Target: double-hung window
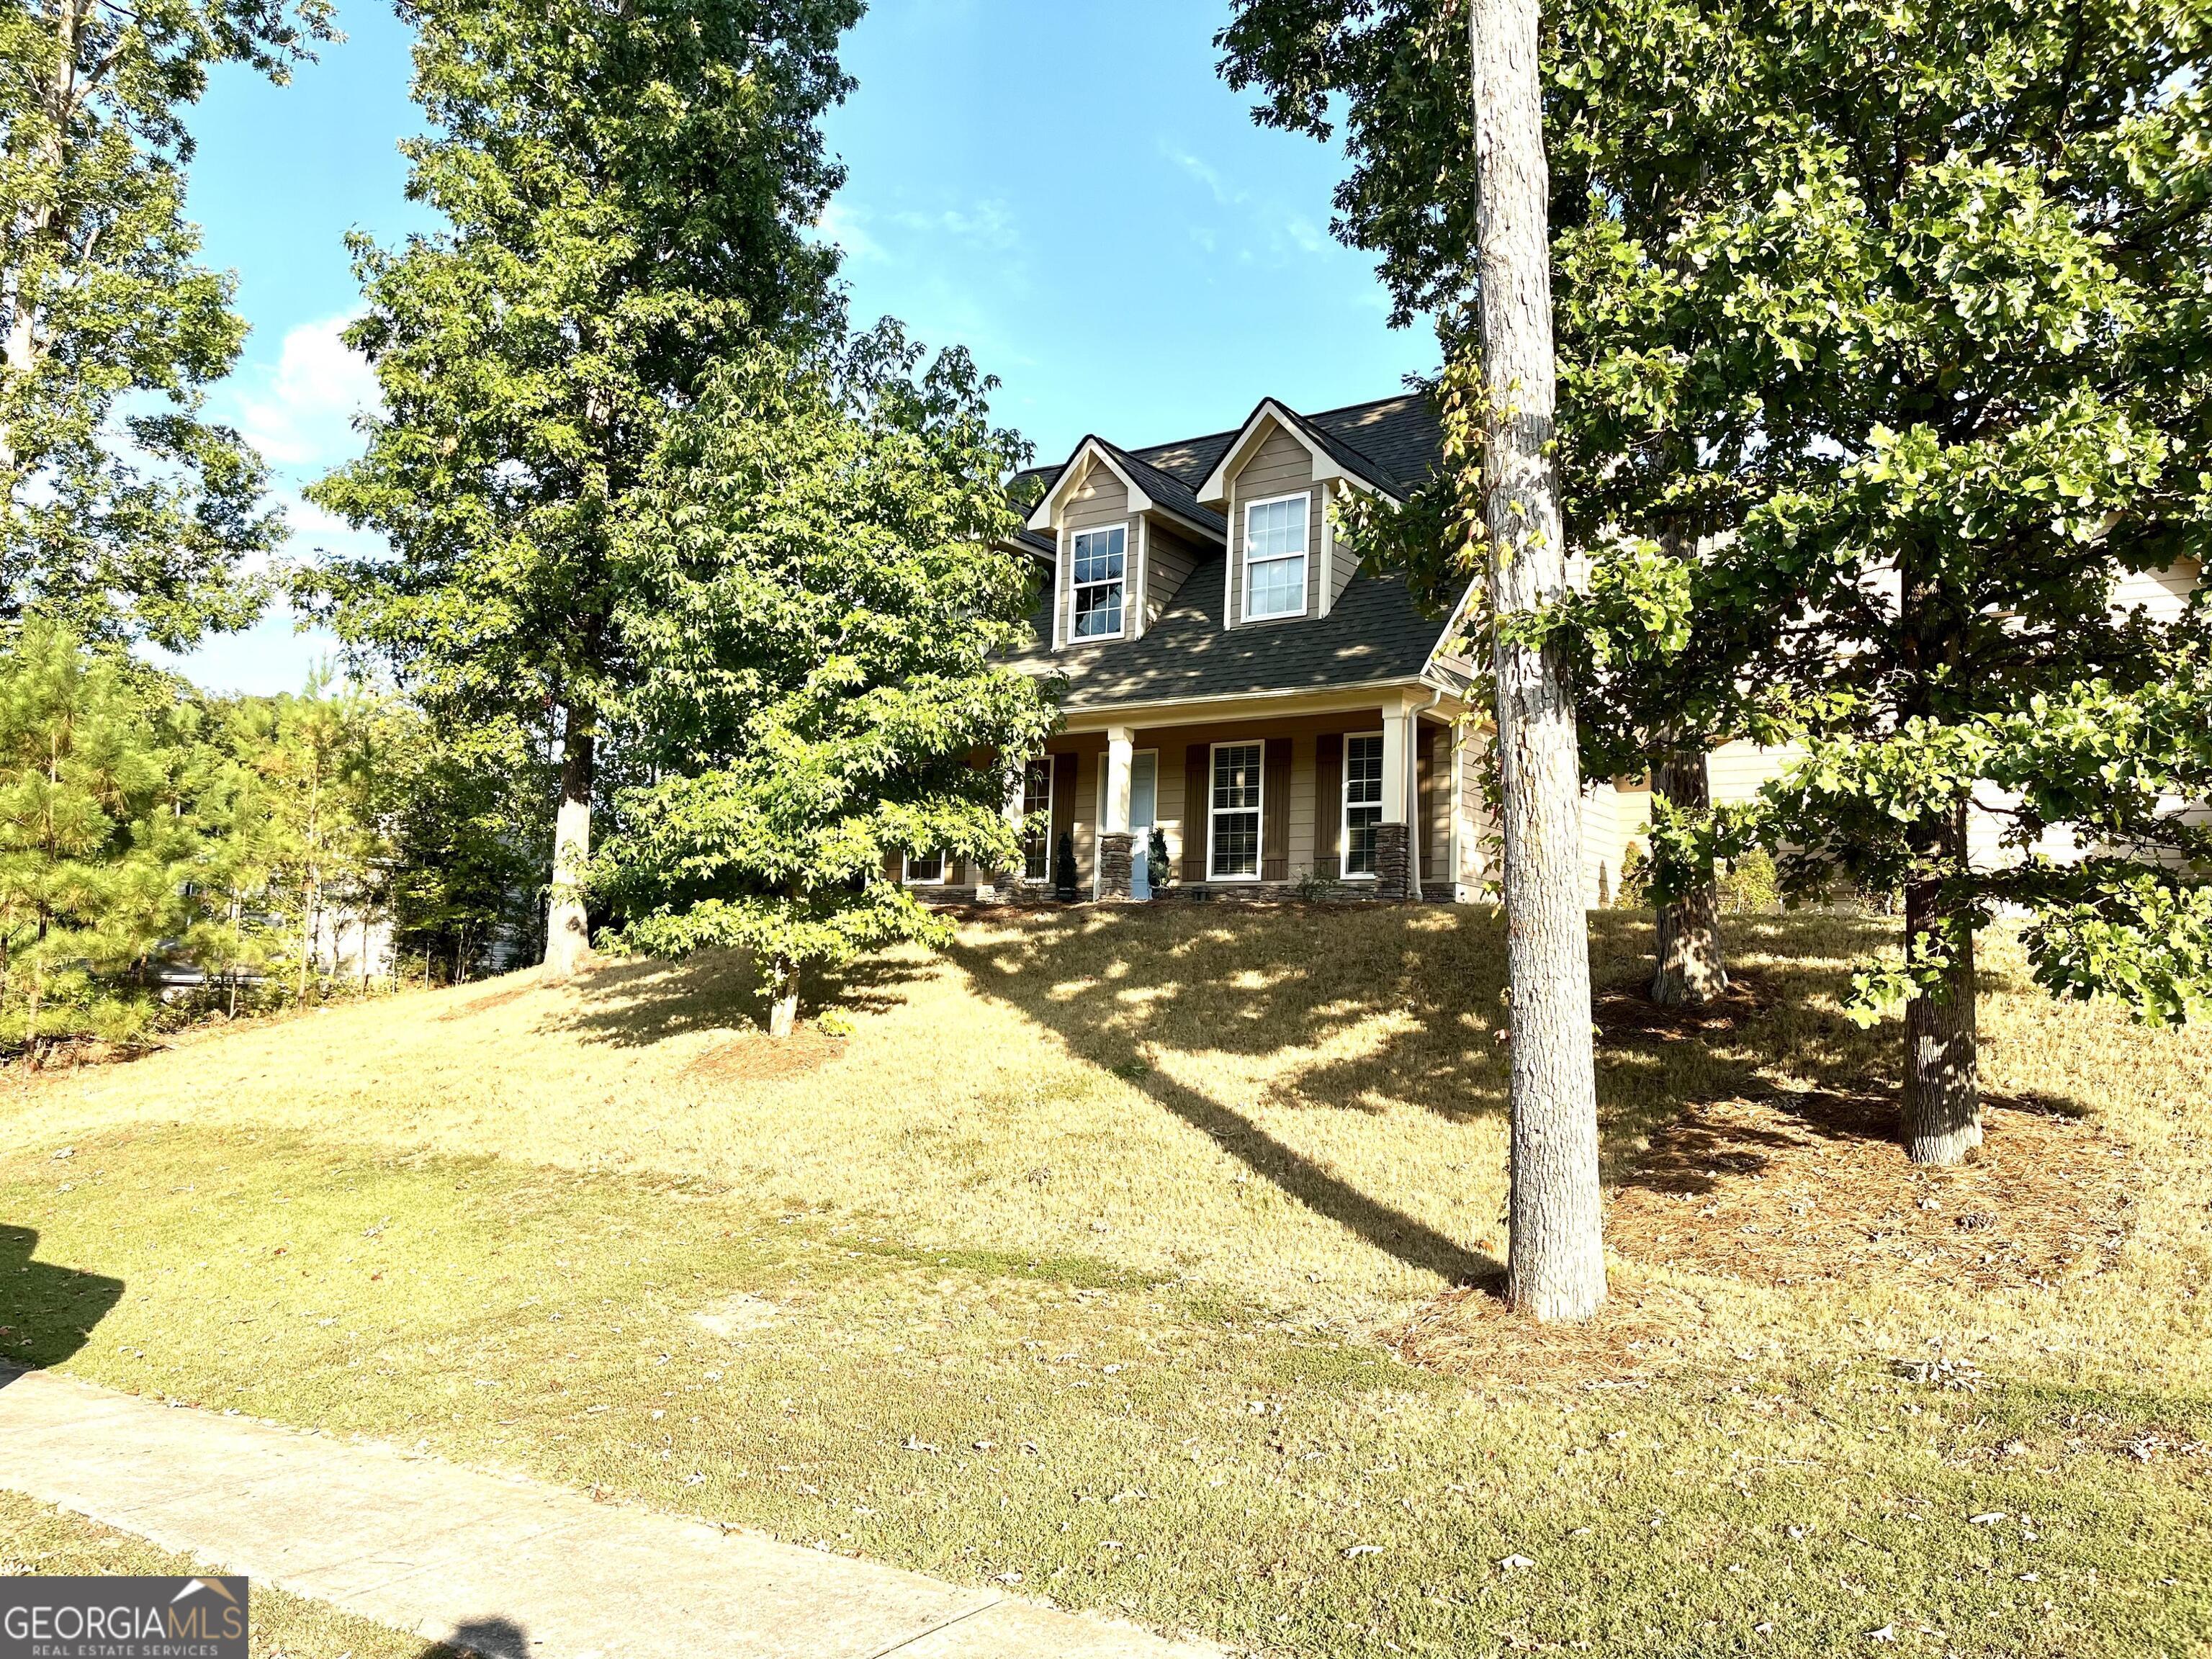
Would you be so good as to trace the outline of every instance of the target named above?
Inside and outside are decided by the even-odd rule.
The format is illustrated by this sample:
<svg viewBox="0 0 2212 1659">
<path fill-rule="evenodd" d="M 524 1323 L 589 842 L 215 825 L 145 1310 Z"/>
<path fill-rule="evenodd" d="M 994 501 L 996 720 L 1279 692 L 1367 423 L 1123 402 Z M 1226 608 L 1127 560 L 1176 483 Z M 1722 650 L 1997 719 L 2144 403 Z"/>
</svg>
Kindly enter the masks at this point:
<svg viewBox="0 0 2212 1659">
<path fill-rule="evenodd" d="M 1348 878 L 1371 878 L 1376 874 L 1376 827 L 1382 818 L 1382 735 L 1376 733 L 1346 737 L 1344 746 L 1344 874 Z"/>
<path fill-rule="evenodd" d="M 1024 772 L 1022 808 L 1024 817 L 1024 878 L 1032 881 L 1043 881 L 1048 876 L 1051 833 L 1054 761 L 1049 756 L 1030 761 Z"/>
<path fill-rule="evenodd" d="M 1126 548 L 1126 528 L 1119 527 L 1076 532 L 1073 538 L 1073 612 L 1071 637 L 1077 639 L 1118 637 L 1123 630 Z"/>
<path fill-rule="evenodd" d="M 1246 620 L 1302 615 L 1306 608 L 1309 495 L 1304 493 L 1291 497 L 1252 502 L 1245 509 L 1244 541 L 1246 578 L 1244 614 Z"/>
<path fill-rule="evenodd" d="M 945 854 L 940 851 L 927 854 L 905 855 L 902 879 L 909 885 L 939 885 L 945 880 Z"/>
<path fill-rule="evenodd" d="M 1258 742 L 1218 744 L 1213 748 L 1208 845 L 1210 878 L 1219 879 L 1255 879 L 1259 876 L 1262 787 L 1263 745 Z"/>
</svg>

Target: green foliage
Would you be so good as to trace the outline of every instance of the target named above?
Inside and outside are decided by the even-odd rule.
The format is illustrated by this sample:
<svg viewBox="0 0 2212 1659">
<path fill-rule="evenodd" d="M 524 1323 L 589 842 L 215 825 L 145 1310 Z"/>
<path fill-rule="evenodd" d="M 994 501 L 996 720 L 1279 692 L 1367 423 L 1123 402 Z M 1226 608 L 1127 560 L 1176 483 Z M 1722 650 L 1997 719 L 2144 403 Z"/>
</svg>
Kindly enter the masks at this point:
<svg viewBox="0 0 2212 1659">
<path fill-rule="evenodd" d="M 143 968 L 165 939 L 181 931 L 187 917 L 184 890 L 197 840 L 185 814 L 196 768 L 165 684 L 113 658 L 85 655 L 72 637 L 44 623 L 34 623 L 0 661 L 0 952 L 5 1001 L 21 1014 L 8 1020 L 29 1044 L 87 1000 L 88 975 Z"/>
<path fill-rule="evenodd" d="M 128 8 L 107 0 L 3 0 L 0 16 L 0 328 L 8 337 L 0 367 L 0 618 L 44 611 L 92 638 L 145 637 L 181 649 L 207 629 L 241 626 L 259 610 L 263 586 L 242 574 L 242 562 L 281 541 L 281 521 L 264 508 L 263 465 L 234 432 L 200 419 L 204 387 L 230 371 L 246 331 L 231 307 L 233 279 L 198 265 L 198 233 L 185 218 L 185 168 L 192 150 L 181 109 L 198 99 L 214 65 L 242 63 L 280 82 L 330 30 L 326 0 L 153 0 Z"/>
<path fill-rule="evenodd" d="M 310 492 L 327 508 L 388 538 L 397 559 L 331 560 L 313 584 L 315 602 L 351 645 L 389 660 L 404 685 L 454 736 L 479 735 L 495 754 L 544 741 L 546 710 L 562 708 L 582 732 L 632 684 L 630 649 L 615 620 L 629 609 L 611 550 L 618 527 L 653 508 L 640 495 L 670 424 L 704 389 L 712 366 L 744 355 L 761 339 L 811 327 L 830 307 L 834 251 L 804 235 L 842 174 L 823 155 L 816 121 L 848 88 L 833 53 L 859 0 L 656 0 L 613 9 L 578 0 L 408 0 L 402 15 L 419 30 L 414 89 L 434 131 L 407 143 L 411 193 L 449 226 L 391 250 L 353 240 L 368 310 L 347 337 L 374 365 L 385 406 L 362 456 Z"/>
<path fill-rule="evenodd" d="M 1739 914 L 1770 915 L 1782 908 L 1782 895 L 1778 868 L 1771 854 L 1765 848 L 1754 847 L 1729 861 L 1720 873 L 1717 884 L 1722 907 Z"/>
<path fill-rule="evenodd" d="M 621 705 L 632 762 L 647 775 L 618 797 L 619 830 L 600 860 L 599 892 L 626 919 L 619 938 L 632 947 L 673 956 L 716 945 L 745 949 L 767 963 L 836 963 L 886 939 L 939 939 L 945 931 L 884 869 L 885 849 L 945 853 L 984 868 L 1011 867 L 1020 849 L 1004 811 L 1007 782 L 990 757 L 1034 753 L 1053 720 L 1036 682 L 990 660 L 1019 635 L 1030 598 L 1024 570 L 994 545 L 1017 526 L 1000 483 L 1027 455 L 1021 441 L 988 424 L 986 380 L 955 349 L 918 373 L 921 354 L 889 323 L 840 347 L 769 352 L 718 370 L 697 412 L 675 425 L 619 545 L 627 601 L 617 621 L 639 665 L 638 690 Z"/>
<path fill-rule="evenodd" d="M 544 768 L 493 773 L 437 744 L 419 711 L 317 674 L 301 696 L 210 700 L 110 649 L 88 649 L 64 629 L 39 619 L 0 647 L 0 1042 L 36 1048 L 40 1040 L 80 1035 L 120 1040 L 209 1007 L 228 1012 L 329 991 L 338 927 L 389 921 L 404 947 L 452 961 L 458 975 L 481 963 L 496 937 L 526 933 L 538 848 L 509 826 L 531 811 L 514 798 L 544 791 Z"/>
<path fill-rule="evenodd" d="M 2200 723 L 2206 609 L 2163 625 L 2113 605 L 2121 579 L 2201 562 L 2207 538 L 2212 358 L 2203 295 L 2212 277 L 2212 15 L 2198 0 L 1875 4 L 1869 0 L 1771 0 L 1720 9 L 1680 0 L 1568 0 L 1549 9 L 1545 66 L 1561 380 L 1560 465 L 1571 535 L 1599 547 L 1615 526 L 1700 545 L 1686 595 L 1632 539 L 1600 565 L 1581 615 L 1594 742 L 1642 736 L 1800 736 L 1807 758 L 1771 795 L 1764 829 L 1793 892 L 1848 880 L 1909 898 L 1911 969 L 1868 971 L 1865 1008 L 1933 987 L 1967 933 L 2000 904 L 2027 908 L 2034 972 L 2055 990 L 2118 996 L 2147 1017 L 2171 1018 L 2203 998 L 2203 848 L 2148 807 L 2146 765 L 2183 801 L 2207 799 L 2203 760 L 2157 737 L 2151 763 L 2128 747 L 2163 719 L 2162 684 L 2191 684 Z M 1263 120 L 1327 137 L 1340 118 L 1353 169 L 1338 193 L 1340 234 L 1378 252 L 1401 316 L 1454 313 L 1471 291 L 1474 214 L 1463 9 L 1446 0 L 1243 0 L 1221 40 L 1232 82 L 1264 88 Z M 1965 812 L 1984 780 L 2016 792 L 2001 859 L 1969 859 Z M 2044 842 L 2057 824 L 2081 826 L 2070 849 Z"/>
</svg>

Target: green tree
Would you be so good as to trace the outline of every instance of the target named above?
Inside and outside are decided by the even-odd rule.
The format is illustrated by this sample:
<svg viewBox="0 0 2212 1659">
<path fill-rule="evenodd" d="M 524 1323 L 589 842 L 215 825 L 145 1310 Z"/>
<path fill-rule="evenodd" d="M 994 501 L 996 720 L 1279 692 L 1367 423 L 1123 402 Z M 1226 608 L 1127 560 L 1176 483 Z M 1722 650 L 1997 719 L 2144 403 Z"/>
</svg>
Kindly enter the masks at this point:
<svg viewBox="0 0 2212 1659">
<path fill-rule="evenodd" d="M 2202 555 L 2205 520 L 2206 357 L 2212 138 L 2203 78 L 2209 15 L 2197 3 L 1908 7 L 1786 3 L 1718 16 L 1682 6 L 1641 10 L 1654 82 L 1666 68 L 1698 88 L 1674 219 L 1667 240 L 1622 244 L 1644 297 L 1668 309 L 1644 342 L 1758 405 L 1757 487 L 1734 573 L 1767 605 L 1793 615 L 1790 678 L 1808 725 L 1808 759 L 1771 793 L 1786 876 L 1802 889 L 1843 875 L 1905 900 L 1904 961 L 1860 975 L 1862 1012 L 1902 1004 L 1907 1039 L 1902 1135 L 1916 1162 L 1955 1163 L 1980 1141 L 1974 937 L 1997 906 L 2019 905 L 2046 919 L 2028 935 L 2046 977 L 2054 915 L 2093 915 L 2136 941 L 2138 974 L 2112 973 L 2100 988 L 2137 1000 L 2141 970 L 2168 950 L 2163 923 L 2199 874 L 2138 836 L 2108 836 L 2120 805 L 2094 747 L 2061 750 L 2035 737 L 2038 708 L 2121 708 L 2203 634 L 2202 608 L 2166 626 L 2115 605 L 2121 579 Z M 1996 849 L 1970 845 L 1975 798 L 1993 780 L 2027 790 Z M 2081 823 L 2081 844 L 2051 857 L 2043 833 L 2064 821 Z"/>
<path fill-rule="evenodd" d="M 152 0 L 129 7 L 107 0 L 0 0 L 0 617 L 15 620 L 34 607 L 64 619 L 86 636 L 144 635 L 172 648 L 251 620 L 262 601 L 261 585 L 241 574 L 241 561 L 281 540 L 281 521 L 264 508 L 263 465 L 234 432 L 200 419 L 204 388 L 234 365 L 246 331 L 230 307 L 233 280 L 198 265 L 198 234 L 183 217 L 185 168 L 193 150 L 181 111 L 200 95 L 211 65 L 243 62 L 279 82 L 330 32 L 325 0 Z"/>
<path fill-rule="evenodd" d="M 1002 758 L 1034 753 L 1054 720 L 1037 683 L 992 660 L 1025 628 L 1030 594 L 1025 573 L 994 544 L 1018 527 L 1003 482 L 1026 458 L 1026 445 L 988 423 L 986 380 L 955 349 L 916 375 L 920 354 L 888 323 L 842 347 L 764 354 L 720 371 L 704 404 L 672 434 L 623 545 L 630 607 L 621 618 L 642 675 L 624 710 L 648 777 L 620 798 L 622 829 L 604 852 L 605 891 L 629 917 L 621 936 L 635 948 L 672 956 L 711 947 L 743 949 L 760 963 L 776 1036 L 792 1029 L 801 965 L 837 962 L 892 938 L 942 939 L 945 930 L 885 868 L 886 851 L 939 852 L 1000 868 L 1018 857 Z"/>
<path fill-rule="evenodd" d="M 1231 83 L 1269 89 L 1261 119 L 1328 137 L 1335 94 L 1349 92 L 1354 124 L 1371 123 L 1410 76 L 1438 101 L 1419 112 L 1456 139 L 1449 174 L 1429 179 L 1420 209 L 1433 210 L 1441 191 L 1465 203 L 1447 286 L 1433 285 L 1448 368 L 1442 387 L 1450 442 L 1430 509 L 1407 521 L 1441 535 L 1420 568 L 1456 579 L 1458 591 L 1480 574 L 1487 612 L 1511 993 L 1512 1184 L 1509 1295 L 1538 1319 L 1587 1317 L 1605 1297 L 1586 916 L 1580 890 L 1580 750 L 1569 642 L 1547 619 L 1570 592 L 1569 542 L 1559 483 L 1548 168 L 1537 0 L 1473 0 L 1466 7 L 1376 5 L 1376 0 L 1245 0 L 1219 39 Z M 1409 65 L 1369 54 L 1382 38 L 1416 54 Z M 1386 136 L 1360 154 L 1362 164 L 1401 141 Z M 1370 538 L 1378 559 L 1404 537 Z"/>
<path fill-rule="evenodd" d="M 112 655 L 89 653 L 65 629 L 34 621 L 0 657 L 0 964 L 7 1003 L 21 1008 L 25 1048 L 35 1061 L 58 980 L 75 989 L 79 1007 L 64 1016 L 75 1021 L 93 1000 L 88 975 L 143 967 L 163 941 L 183 934 L 190 920 L 187 889 L 199 842 L 182 793 L 188 778 L 168 686 Z"/>
<path fill-rule="evenodd" d="M 539 757 L 526 753 L 498 756 L 474 744 L 465 752 L 444 740 L 418 710 L 397 702 L 386 705 L 377 748 L 374 784 L 382 847 L 374 879 L 374 904 L 392 922 L 397 952 L 422 957 L 425 974 L 447 963 L 456 982 L 471 976 L 501 945 L 513 951 L 532 941 L 539 921 L 536 900 L 550 851 L 544 807 L 558 781 Z"/>
<path fill-rule="evenodd" d="M 1670 99 L 1695 99 L 1678 78 L 1643 81 L 1641 0 L 1605 5 L 1577 0 L 1549 8 L 1543 57 L 1559 416 L 1555 434 L 1564 531 L 1589 571 L 1583 593 L 1549 608 L 1572 664 L 1583 775 L 1650 775 L 1654 793 L 1653 882 L 1659 944 L 1651 994 L 1662 1003 L 1698 1003 L 1726 987 L 1714 857 L 1744 839 L 1743 820 L 1711 811 L 1708 752 L 1729 738 L 1771 739 L 1784 729 L 1762 661 L 1784 644 L 1781 619 L 1731 577 L 1732 542 L 1757 484 L 1748 465 L 1761 451 L 1756 393 L 1711 376 L 1688 377 L 1650 332 L 1665 304 L 1623 254 L 1623 240 L 1672 224 L 1680 174 L 1696 174 L 1696 149 L 1675 141 Z M 1266 92 L 1261 120 L 1327 139 L 1340 126 L 1351 167 L 1336 195 L 1339 236 L 1376 254 L 1401 325 L 1427 312 L 1441 316 L 1450 356 L 1465 296 L 1478 289 L 1472 79 L 1458 41 L 1465 8 L 1446 0 L 1244 0 L 1220 40 L 1231 82 Z M 1448 469 L 1398 514 L 1365 510 L 1356 528 L 1373 557 L 1407 573 L 1433 611 L 1449 612 L 1484 571 L 1480 514 L 1460 469 Z M 1435 388 L 1457 427 L 1469 424 L 1465 390 L 1449 374 Z M 1468 615 L 1474 631 L 1487 633 L 1487 596 Z M 1480 434 L 1457 434 L 1457 447 L 1471 455 Z"/>
<path fill-rule="evenodd" d="M 515 752 L 556 721 L 563 753 L 545 961 L 556 973 L 572 969 L 588 945 L 581 888 L 605 713 L 631 684 L 631 653 L 616 623 L 625 605 L 612 550 L 671 417 L 697 397 L 713 366 L 832 314 L 834 252 L 805 234 L 842 175 L 823 151 L 817 120 L 848 88 L 835 51 L 860 0 L 652 0 L 614 9 L 574 0 L 405 0 L 402 13 L 419 28 L 414 87 L 434 132 L 409 143 L 411 195 L 437 210 L 451 228 L 390 251 L 354 242 L 368 310 L 348 337 L 375 365 L 386 412 L 370 424 L 367 453 L 313 492 L 331 511 L 388 538 L 397 558 L 329 562 L 319 577 L 320 605 L 352 645 L 389 659 L 404 688 L 453 734 L 482 733 L 493 753 Z"/>
<path fill-rule="evenodd" d="M 1574 0 L 1559 9 L 1547 55 L 1553 131 L 1580 201 L 1557 204 L 1562 293 L 1589 299 L 1567 382 L 1568 442 L 1613 464 L 1589 476 L 1741 530 L 1707 587 L 1778 641 L 1761 664 L 1810 744 L 1807 761 L 1772 795 L 1767 826 L 1800 892 L 1844 878 L 1905 898 L 1905 960 L 1860 974 L 1861 1012 L 1903 1004 L 1907 1032 L 1902 1133 L 1916 1160 L 1954 1162 L 1979 1139 L 1973 936 L 1997 905 L 2026 906 L 2039 975 L 2073 991 L 2115 994 L 2157 1015 L 2197 999 L 2186 916 L 2201 914 L 2203 856 L 2180 821 L 2155 833 L 2097 747 L 2032 742 L 2039 708 L 2157 731 L 2145 702 L 2203 641 L 2203 605 L 2164 625 L 2114 605 L 2122 578 L 2201 560 L 2205 519 L 2208 165 L 2205 9 L 2195 0 L 1875 6 L 1856 0 L 1777 0 L 1718 11 L 1682 0 Z M 1431 302 L 1464 278 L 1467 193 L 1436 186 L 1466 141 L 1436 88 L 1442 60 L 1421 46 L 1448 9 L 1439 0 L 1353 8 L 1316 0 L 1258 0 L 1277 24 L 1324 14 L 1320 40 L 1264 59 L 1284 121 L 1325 120 L 1327 92 L 1349 84 L 1354 173 L 1340 199 L 1347 234 L 1380 250 L 1402 309 Z M 2025 793 L 2001 847 L 1972 857 L 1970 804 L 1992 781 Z M 2042 844 L 2061 823 L 2084 826 L 2073 848 Z"/>
</svg>

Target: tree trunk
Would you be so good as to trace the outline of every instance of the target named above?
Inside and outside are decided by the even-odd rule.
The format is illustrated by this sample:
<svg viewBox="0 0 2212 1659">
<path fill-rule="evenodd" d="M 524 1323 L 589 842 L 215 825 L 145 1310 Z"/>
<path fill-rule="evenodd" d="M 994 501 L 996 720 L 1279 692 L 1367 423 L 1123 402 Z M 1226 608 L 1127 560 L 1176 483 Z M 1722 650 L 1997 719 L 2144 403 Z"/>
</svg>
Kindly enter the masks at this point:
<svg viewBox="0 0 2212 1659">
<path fill-rule="evenodd" d="M 45 248 L 55 237 L 55 202 L 70 194 L 64 173 L 68 164 L 70 126 L 76 115 L 80 95 L 78 58 L 90 0 L 66 0 L 55 9 L 56 59 L 40 95 L 46 130 L 38 142 L 38 161 L 49 172 L 51 190 L 33 192 L 36 200 L 19 222 L 16 240 L 21 262 L 0 277 L 6 298 L 7 318 L 3 358 L 7 379 L 26 381 L 37 372 L 46 350 L 39 334 L 40 316 L 35 269 Z M 0 489 L 10 502 L 20 481 L 16 475 L 27 462 L 14 428 L 0 419 Z"/>
<path fill-rule="evenodd" d="M 1586 912 L 1582 895 L 1577 740 L 1565 653 L 1556 642 L 1540 652 L 1505 641 L 1502 628 L 1496 652 L 1511 1030 L 1510 1097 L 1511 1115 L 1509 1292 L 1515 1305 L 1541 1321 L 1585 1317 L 1605 1298 Z M 1492 541 L 1493 604 L 1500 620 L 1555 601 L 1566 589 L 1565 549 L 1552 470 L 1555 389 L 1547 220 L 1548 176 L 1542 137 L 1537 0 L 1474 0 L 1472 14 L 1482 369 L 1486 392 L 1486 512 Z"/>
<path fill-rule="evenodd" d="M 1720 926 L 1717 884 L 1711 860 L 1705 860 L 1676 898 L 1656 903 L 1656 969 L 1650 992 L 1653 1000 L 1663 1006 L 1695 1006 L 1708 1003 L 1729 988 Z M 1705 750 L 1670 750 L 1657 758 L 1651 775 L 1655 797 L 1679 807 L 1704 811 L 1711 805 L 1710 777 Z"/>
<path fill-rule="evenodd" d="M 1978 1073 L 1977 975 L 1972 928 L 1962 919 L 1955 927 L 1955 948 L 1948 948 L 1939 930 L 1944 921 L 1940 880 L 1922 877 L 1907 884 L 1905 915 L 1907 965 L 1929 964 L 1934 958 L 1948 957 L 1938 971 L 1944 989 L 1939 996 L 1917 991 L 1905 1004 L 1906 1066 L 1901 1111 L 1901 1134 L 1912 1164 L 1955 1166 L 1983 1140 Z M 1963 866 L 1965 827 L 1963 810 L 1945 834 L 1945 852 Z"/>
<path fill-rule="evenodd" d="M 787 957 L 777 956 L 771 958 L 768 966 L 767 986 L 770 999 L 769 1033 L 773 1040 L 790 1037 L 795 1028 L 798 1003 L 798 976 L 795 965 Z"/>
<path fill-rule="evenodd" d="M 593 710 L 573 702 L 565 708 L 562 791 L 557 812 L 544 965 L 550 976 L 563 979 L 574 974 L 589 957 L 588 923 L 580 882 L 590 852 L 592 798 L 595 769 L 595 731 Z"/>
</svg>

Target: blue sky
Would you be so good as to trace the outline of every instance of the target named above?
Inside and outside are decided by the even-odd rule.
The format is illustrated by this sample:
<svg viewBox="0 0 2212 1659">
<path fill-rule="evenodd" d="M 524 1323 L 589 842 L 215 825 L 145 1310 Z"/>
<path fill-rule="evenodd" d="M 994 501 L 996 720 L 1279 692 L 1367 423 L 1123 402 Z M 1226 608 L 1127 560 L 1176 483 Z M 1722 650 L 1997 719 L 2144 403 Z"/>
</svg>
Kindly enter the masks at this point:
<svg viewBox="0 0 2212 1659">
<path fill-rule="evenodd" d="M 1327 227 L 1341 156 L 1310 141 L 1255 128 L 1247 103 L 1217 78 L 1211 39 L 1227 7 L 1190 0 L 877 0 L 846 46 L 859 88 L 828 123 L 828 140 L 851 173 L 822 228 L 842 246 L 856 318 L 896 314 L 929 344 L 964 343 L 1003 384 L 996 410 L 1054 459 L 1093 428 L 1133 446 L 1234 425 L 1262 394 L 1316 410 L 1386 394 L 1435 359 L 1428 330 L 1391 331 L 1370 260 L 1333 242 Z M 389 240 L 429 222 L 405 198 L 397 141 L 417 125 L 407 93 L 409 37 L 386 9 L 339 0 L 346 40 L 281 89 L 235 72 L 219 76 L 193 118 L 199 142 L 190 198 L 210 264 L 238 273 L 240 307 L 253 328 L 240 369 L 210 401 L 260 444 L 277 473 L 300 554 L 353 537 L 298 501 L 298 487 L 357 449 L 349 420 L 374 388 L 335 336 L 358 300 L 343 239 L 353 228 Z M 264 692 L 296 686 L 327 643 L 280 617 L 193 653 L 182 665 L 205 685 Z"/>
</svg>

